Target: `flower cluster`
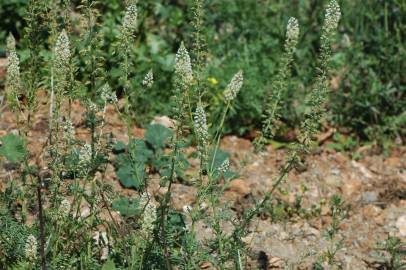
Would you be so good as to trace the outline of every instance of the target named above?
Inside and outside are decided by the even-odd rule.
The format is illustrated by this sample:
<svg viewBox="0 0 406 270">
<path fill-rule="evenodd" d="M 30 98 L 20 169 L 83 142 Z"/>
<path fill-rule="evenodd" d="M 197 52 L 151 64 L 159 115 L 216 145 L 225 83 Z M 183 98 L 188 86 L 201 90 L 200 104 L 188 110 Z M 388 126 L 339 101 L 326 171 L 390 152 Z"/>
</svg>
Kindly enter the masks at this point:
<svg viewBox="0 0 406 270">
<path fill-rule="evenodd" d="M 107 82 L 106 84 L 104 84 L 100 91 L 101 93 L 101 99 L 106 103 L 115 103 L 118 101 L 115 92 L 113 92 L 111 88 Z"/>
<path fill-rule="evenodd" d="M 10 34 L 7 40 L 7 57 L 8 63 L 7 67 L 6 88 L 9 103 L 10 107 L 14 109 L 17 108 L 19 103 L 18 96 L 21 90 L 22 83 L 21 81 L 20 66 L 20 62 L 17 53 L 16 54 L 15 41 L 14 36 Z"/>
<path fill-rule="evenodd" d="M 80 150 L 79 155 L 79 164 L 84 165 L 85 165 L 89 164 L 92 158 L 92 152 L 91 145 L 86 143 L 87 144 L 84 144 Z"/>
<path fill-rule="evenodd" d="M 71 207 L 71 203 L 66 199 L 63 199 L 60 205 L 60 210 L 63 215 L 68 215 L 70 211 Z"/>
<path fill-rule="evenodd" d="M 136 30 L 137 25 L 137 21 L 138 13 L 136 4 L 132 4 L 127 7 L 123 20 L 122 29 L 121 35 L 122 34 L 124 38 L 133 37 Z"/>
<path fill-rule="evenodd" d="M 74 140 L 75 138 L 75 130 L 72 121 L 70 119 L 66 119 L 66 120 L 63 126 L 63 137 L 66 141 L 70 142 Z"/>
<path fill-rule="evenodd" d="M 298 41 L 299 35 L 299 24 L 297 19 L 293 17 L 291 17 L 288 22 L 287 26 L 286 39 L 285 46 L 287 51 L 293 50 L 296 46 Z"/>
<path fill-rule="evenodd" d="M 37 254 L 37 241 L 34 235 L 29 235 L 26 240 L 25 247 L 25 256 L 27 260 L 32 262 L 36 260 Z"/>
<path fill-rule="evenodd" d="M 55 65 L 56 71 L 60 72 L 61 73 L 66 73 L 69 63 L 71 56 L 70 48 L 70 44 L 68 36 L 65 30 L 62 30 L 62 31 L 58 37 L 55 46 Z"/>
<path fill-rule="evenodd" d="M 328 5 L 326 9 L 324 25 L 323 26 L 323 38 L 327 38 L 331 36 L 336 30 L 341 16 L 341 12 L 340 7 L 336 0 L 332 0 Z"/>
<path fill-rule="evenodd" d="M 144 193 L 143 193 L 140 199 L 140 205 L 144 207 L 143 218 L 142 224 L 141 227 L 141 233 L 142 233 L 144 237 L 149 237 L 153 233 L 154 227 L 154 221 L 155 223 L 157 217 L 156 214 L 156 206 L 152 203 L 150 199 L 152 197 L 146 192 Z"/>
<path fill-rule="evenodd" d="M 224 160 L 222 164 L 218 167 L 218 171 L 221 173 L 225 173 L 229 170 L 230 164 L 228 157 L 226 160 Z"/>
<path fill-rule="evenodd" d="M 235 74 L 226 88 L 224 92 L 225 101 L 230 102 L 235 99 L 242 86 L 243 82 L 243 72 L 240 70 Z"/>
<path fill-rule="evenodd" d="M 208 141 L 209 134 L 208 133 L 207 121 L 205 112 L 203 107 L 200 103 L 198 105 L 195 112 L 194 119 L 194 125 L 195 131 L 202 145 L 206 145 Z"/>
<path fill-rule="evenodd" d="M 188 52 L 184 45 L 184 43 L 182 42 L 177 52 L 175 59 L 175 71 L 178 76 L 182 79 L 184 83 L 189 84 L 193 81 L 193 73 L 192 69 L 191 60 Z"/>
<path fill-rule="evenodd" d="M 147 88 L 151 88 L 153 84 L 154 81 L 153 74 L 152 70 L 149 70 L 149 71 L 146 75 L 142 82 L 142 85 L 146 86 Z"/>
</svg>

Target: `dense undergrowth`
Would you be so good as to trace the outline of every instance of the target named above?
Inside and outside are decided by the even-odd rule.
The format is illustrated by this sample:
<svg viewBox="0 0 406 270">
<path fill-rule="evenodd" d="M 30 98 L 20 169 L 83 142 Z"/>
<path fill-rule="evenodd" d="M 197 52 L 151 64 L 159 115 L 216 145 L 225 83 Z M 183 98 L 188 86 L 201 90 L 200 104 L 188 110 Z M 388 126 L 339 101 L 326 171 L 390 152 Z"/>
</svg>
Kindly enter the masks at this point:
<svg viewBox="0 0 406 270">
<path fill-rule="evenodd" d="M 322 22 L 314 20 L 319 38 L 317 53 L 306 52 L 310 59 L 301 63 L 296 58 L 304 49 L 299 47 L 303 38 L 301 21 L 293 17 L 288 19 L 283 34 L 283 51 L 274 68 L 276 74 L 271 81 L 265 76 L 260 78 L 270 89 L 252 85 L 258 75 L 246 80 L 256 71 L 246 62 L 241 65 L 234 49 L 221 39 L 240 25 L 218 23 L 225 36 L 211 39 L 207 31 L 205 14 L 211 12 L 211 7 L 198 0 L 192 2 L 191 25 L 182 24 L 182 13 L 174 7 L 155 4 L 155 8 L 165 9 L 170 20 L 178 21 L 161 30 L 175 43 L 163 50 L 157 37 L 148 35 L 150 10 L 146 2 L 138 4 L 130 0 L 123 9 L 113 1 L 107 6 L 88 0 L 77 3 L 66 1 L 37 1 L 31 0 L 25 12 L 25 28 L 18 42 L 11 33 L 6 43 L 8 63 L 5 87 L 6 104 L 16 117 L 17 131 L 1 138 L 0 156 L 13 170 L 4 192 L 0 194 L 0 233 L 0 269 L 200 269 L 207 264 L 217 269 L 246 269 L 251 257 L 245 238 L 252 220 L 268 207 L 290 171 L 300 166 L 314 145 L 314 139 L 320 130 L 326 115 L 331 77 L 336 71 L 336 34 L 341 15 L 340 5 L 334 0 L 319 9 L 325 10 Z M 297 112 L 297 138 L 289 146 L 289 151 L 272 188 L 250 208 L 237 215 L 221 198 L 224 191 L 237 174 L 230 169 L 229 155 L 220 149 L 220 139 L 234 121 L 248 124 L 242 128 L 252 128 L 250 121 L 257 120 L 261 131 L 254 142 L 257 151 L 262 151 L 267 144 L 277 136 L 280 123 L 289 119 L 285 114 L 293 102 L 289 97 L 292 87 L 300 89 L 299 84 L 307 85 L 302 110 Z M 328 269 L 341 266 L 335 257 L 343 242 L 337 233 L 349 210 L 342 198 L 333 196 L 330 202 L 331 222 L 326 228 L 327 248 L 308 255 L 314 257 L 313 269 Z M 38 106 L 38 91 L 45 88 L 49 105 L 47 139 L 39 156 L 31 157 L 26 145 Z M 150 104 L 172 118 L 171 128 L 155 124 L 148 125 L 144 138 L 134 138 L 132 128 Z M 180 212 L 172 208 L 171 201 L 173 183 L 184 182 L 197 188 L 195 204 Z M 127 142 L 118 141 L 104 130 L 108 107 L 113 105 L 127 129 Z M 87 140 L 78 140 L 71 117 L 72 105 L 78 99 L 86 109 L 83 121 L 89 135 Z M 383 246 L 382 251 L 392 269 L 402 269 L 401 255 L 402 244 L 391 238 Z M 136 191 L 133 197 L 115 193 L 106 179 L 106 168 L 112 163 L 121 186 Z M 235 65 L 224 65 L 212 55 L 213 39 L 221 51 L 229 51 L 225 55 L 236 59 Z M 152 177 L 158 177 L 163 194 L 150 194 L 148 188 Z M 191 145 L 195 150 L 192 155 L 199 160 L 197 167 L 191 167 L 186 151 Z M 202 222 L 213 232 L 202 240 L 197 229 Z M 297 75 L 299 67 L 312 70 L 306 80 Z M 244 111 L 253 111 L 251 105 L 258 106 L 257 115 L 247 116 Z M 193 33 L 192 38 L 176 42 L 177 37 L 187 36 L 188 30 Z M 266 102 L 258 104 L 248 98 L 257 96 Z M 243 33 L 241 44 L 246 42 L 251 33 Z M 170 55 L 172 45 L 178 47 L 176 55 Z M 237 1 L 246 10 L 250 9 L 249 4 Z M 223 230 L 225 225 L 232 227 L 230 231 Z M 213 1 L 213 5 L 222 6 L 220 2 Z M 249 56 L 240 51 L 242 59 Z M 227 82 L 219 81 L 227 76 Z M 249 93 L 253 89 L 265 89 Z"/>
</svg>

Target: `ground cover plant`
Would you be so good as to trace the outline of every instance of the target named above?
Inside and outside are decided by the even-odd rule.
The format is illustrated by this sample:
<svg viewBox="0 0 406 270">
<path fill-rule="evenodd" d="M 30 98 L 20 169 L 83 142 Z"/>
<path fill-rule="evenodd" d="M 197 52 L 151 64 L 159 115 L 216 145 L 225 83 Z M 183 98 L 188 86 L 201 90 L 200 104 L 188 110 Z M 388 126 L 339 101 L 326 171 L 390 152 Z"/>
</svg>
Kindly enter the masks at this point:
<svg viewBox="0 0 406 270">
<path fill-rule="evenodd" d="M 143 95 L 157 90 L 154 65 L 170 66 L 170 59 L 161 59 L 144 70 L 138 70 L 140 40 L 137 35 L 141 27 L 147 27 L 147 23 L 140 24 L 140 17 L 145 15 L 144 4 L 126 0 L 118 25 L 104 25 L 103 5 L 95 1 L 85 0 L 76 3 L 65 1 L 29 1 L 25 14 L 24 51 L 20 52 L 18 43 L 11 32 L 6 41 L 7 70 L 4 103 L 15 118 L 15 130 L 1 137 L 0 155 L 4 166 L 10 169 L 0 196 L 0 256 L 0 268 L 13 269 L 267 269 L 269 262 L 253 264 L 254 258 L 247 238 L 256 217 L 270 214 L 274 220 L 286 216 L 320 217 L 321 205 L 309 210 L 301 207 L 301 196 L 296 197 L 293 206 L 276 199 L 276 193 L 284 193 L 283 186 L 292 171 L 301 169 L 317 143 L 315 139 L 322 128 L 334 69 L 334 43 L 341 16 L 340 5 L 334 0 L 325 4 L 317 58 L 313 58 L 311 88 L 303 101 L 305 109 L 301 114 L 296 138 L 286 146 L 287 152 L 269 188 L 248 207 L 237 213 L 229 201 L 223 199 L 224 194 L 239 174 L 231 160 L 231 154 L 221 148 L 222 137 L 229 127 L 230 114 L 238 114 L 237 97 L 244 93 L 247 72 L 236 65 L 226 85 L 212 97 L 211 86 L 217 85 L 215 77 L 206 78 L 210 67 L 204 28 L 205 2 L 198 0 L 193 2 L 192 16 L 193 39 L 178 42 L 171 79 L 165 81 L 168 92 L 164 111 L 169 117 L 165 125 L 159 120 L 147 125 L 142 136 L 135 136 L 135 126 L 142 111 Z M 279 57 L 276 75 L 268 82 L 272 87 L 261 98 L 266 100 L 260 110 L 260 130 L 253 143 L 258 154 L 264 153 L 277 136 L 290 93 L 293 66 L 297 65 L 294 55 L 300 43 L 301 21 L 291 16 L 285 27 L 283 54 Z M 341 196 L 333 195 L 324 205 L 332 216 L 324 227 L 325 247 L 303 254 L 303 262 L 311 257 L 310 269 L 339 269 L 345 267 L 337 257 L 344 241 L 339 232 L 351 209 Z M 400 239 L 392 236 L 376 248 L 388 269 L 402 269 L 404 248 Z M 195 188 L 194 203 L 179 210 L 174 207 L 174 190 L 178 183 Z M 31 137 L 34 132 L 46 133 L 45 140 L 36 143 L 34 152 Z M 107 126 L 113 117 L 121 123 L 120 136 Z M 47 120 L 40 128 L 36 120 L 39 114 Z M 300 259 L 296 264 L 286 266 L 296 270 L 302 268 Z M 202 224 L 211 231 L 202 237 Z M 114 172 L 116 183 L 111 182 L 110 169 Z M 115 184 L 124 189 L 122 193 L 115 192 Z M 115 57 L 113 62 L 106 54 L 106 50 Z M 121 7 L 111 2 L 113 10 Z M 106 39 L 107 32 L 113 33 Z"/>
</svg>

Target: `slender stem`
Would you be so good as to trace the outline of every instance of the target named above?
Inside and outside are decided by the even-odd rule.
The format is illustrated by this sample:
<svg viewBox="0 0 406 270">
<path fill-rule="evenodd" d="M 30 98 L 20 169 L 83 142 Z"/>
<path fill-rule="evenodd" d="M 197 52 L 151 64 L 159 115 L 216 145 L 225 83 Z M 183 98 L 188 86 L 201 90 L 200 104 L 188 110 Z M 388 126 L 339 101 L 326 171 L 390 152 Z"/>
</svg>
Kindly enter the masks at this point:
<svg viewBox="0 0 406 270">
<path fill-rule="evenodd" d="M 221 137 L 221 135 L 224 125 L 225 119 L 229 109 L 230 105 L 229 101 L 223 113 L 220 124 L 219 128 L 215 137 L 216 138 L 217 136 L 217 139 L 211 164 L 209 173 L 211 174 L 213 172 L 213 168 L 215 160 L 219 146 Z"/>
<path fill-rule="evenodd" d="M 40 178 L 38 177 L 37 195 L 38 201 L 39 212 L 38 213 L 39 222 L 40 236 L 40 248 L 39 253 L 40 251 L 41 265 L 41 270 L 46 270 L 45 246 L 45 223 L 43 215 L 43 209 L 41 191 L 42 182 Z"/>
</svg>

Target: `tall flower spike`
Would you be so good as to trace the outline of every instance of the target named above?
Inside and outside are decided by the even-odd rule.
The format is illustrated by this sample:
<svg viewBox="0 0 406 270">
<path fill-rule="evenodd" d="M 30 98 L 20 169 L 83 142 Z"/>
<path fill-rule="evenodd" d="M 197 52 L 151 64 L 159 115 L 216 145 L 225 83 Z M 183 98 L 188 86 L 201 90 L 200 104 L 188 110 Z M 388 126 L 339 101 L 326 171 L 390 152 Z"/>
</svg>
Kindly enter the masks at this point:
<svg viewBox="0 0 406 270">
<path fill-rule="evenodd" d="M 123 19 L 122 30 L 122 35 L 124 35 L 124 37 L 133 37 L 136 30 L 138 13 L 137 6 L 134 4 L 130 4 L 127 8 Z"/>
<path fill-rule="evenodd" d="M 293 50 L 296 46 L 298 41 L 300 29 L 299 31 L 299 24 L 297 19 L 293 17 L 291 17 L 288 22 L 287 26 L 286 39 L 285 46 L 287 51 Z"/>
<path fill-rule="evenodd" d="M 224 92 L 225 101 L 230 102 L 235 99 L 243 84 L 243 74 L 242 69 L 235 74 L 226 88 Z"/>
<path fill-rule="evenodd" d="M 186 48 L 185 47 L 183 42 L 182 42 L 177 52 L 175 59 L 175 70 L 176 74 L 180 76 L 184 82 L 188 84 L 192 82 L 193 80 L 193 74 L 191 62 L 189 54 Z"/>
<path fill-rule="evenodd" d="M 6 46 L 7 50 L 7 53 L 11 53 L 9 52 L 17 50 L 16 49 L 16 42 L 14 36 L 10 33 L 8 37 L 7 38 L 7 42 L 6 40 L 7 44 Z"/>
<path fill-rule="evenodd" d="M 14 36 L 10 35 L 7 40 L 7 55 L 8 63 L 7 67 L 6 88 L 7 94 L 10 107 L 14 108 L 18 107 L 18 96 L 21 90 L 21 80 L 20 67 L 20 63 L 15 47 L 15 41 Z"/>
<path fill-rule="evenodd" d="M 330 37 L 336 30 L 341 16 L 341 12 L 340 7 L 336 0 L 332 0 L 328 5 L 326 9 L 325 15 L 325 19 L 323 27 L 323 34 L 324 38 Z"/>
<path fill-rule="evenodd" d="M 25 256 L 27 260 L 32 262 L 36 260 L 37 254 L 37 241 L 34 235 L 29 235 L 26 240 L 25 247 Z"/>
<path fill-rule="evenodd" d="M 204 110 L 201 104 L 198 104 L 195 114 L 194 119 L 194 125 L 196 133 L 200 141 L 201 145 L 206 145 L 208 142 L 208 137 L 209 137 L 207 124 L 206 115 Z"/>
<path fill-rule="evenodd" d="M 58 72 L 65 73 L 71 57 L 70 46 L 70 44 L 68 36 L 66 31 L 62 29 L 62 31 L 58 37 L 56 42 L 55 49 L 55 66 Z"/>
</svg>

